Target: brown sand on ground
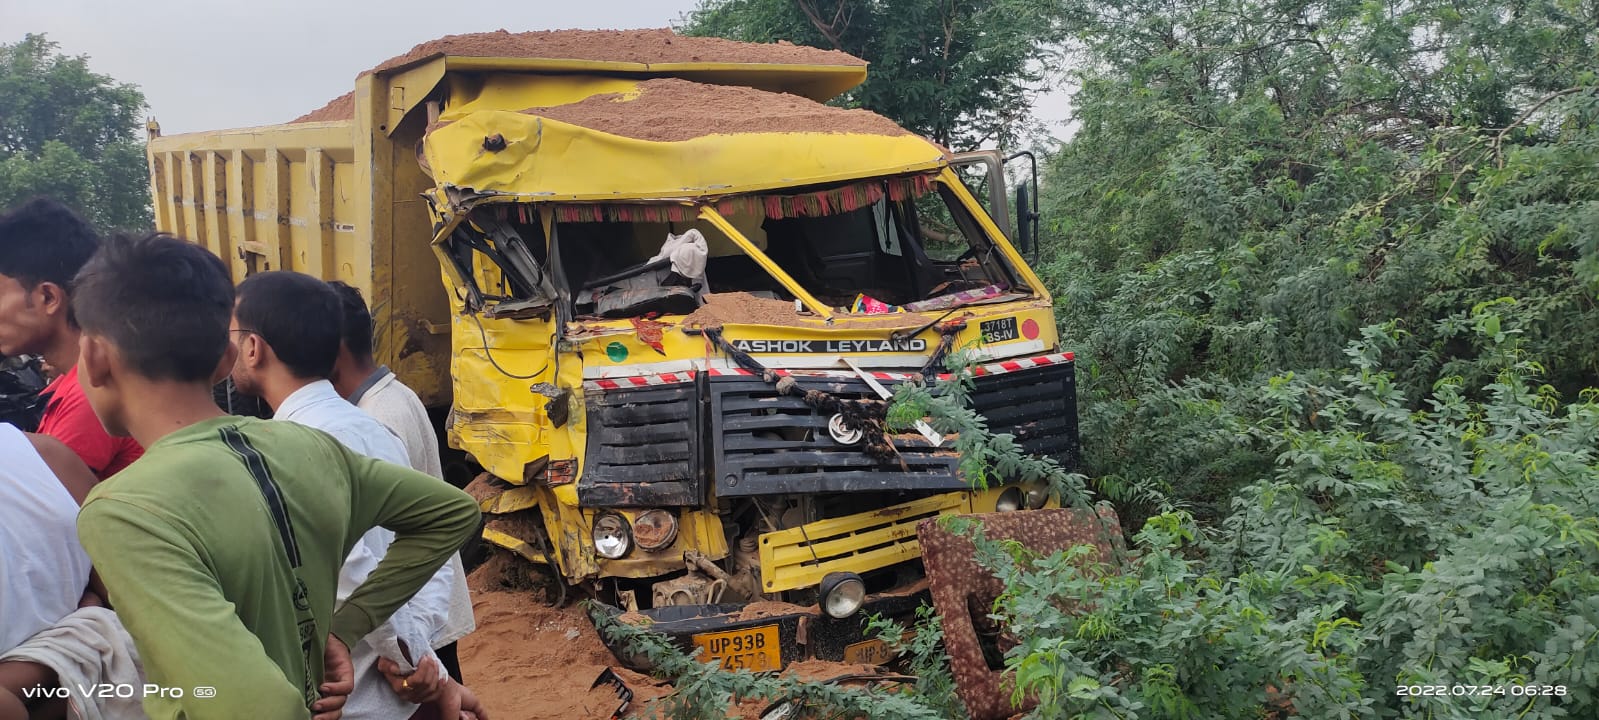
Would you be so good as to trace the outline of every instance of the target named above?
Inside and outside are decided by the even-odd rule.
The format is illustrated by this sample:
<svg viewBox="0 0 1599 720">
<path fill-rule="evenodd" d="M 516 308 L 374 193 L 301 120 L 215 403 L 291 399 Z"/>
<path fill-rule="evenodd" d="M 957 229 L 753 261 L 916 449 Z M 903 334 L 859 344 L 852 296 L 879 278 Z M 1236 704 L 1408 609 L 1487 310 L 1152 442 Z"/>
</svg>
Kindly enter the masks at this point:
<svg viewBox="0 0 1599 720">
<path fill-rule="evenodd" d="M 611 686 L 589 688 L 605 668 L 612 667 L 635 693 L 634 708 L 671 691 L 650 678 L 619 667 L 588 618 L 575 606 L 558 609 L 545 606 L 536 594 L 502 591 L 474 593 L 477 631 L 458 642 L 463 675 L 491 715 L 502 720 L 529 720 L 547 718 L 582 720 L 609 718 L 620 702 Z"/>
<path fill-rule="evenodd" d="M 506 570 L 492 559 L 471 574 L 477 630 L 458 643 L 464 677 L 491 715 L 499 720 L 604 720 L 621 704 L 612 686 L 590 687 L 605 669 L 610 667 L 635 694 L 627 717 L 659 717 L 649 704 L 673 692 L 667 683 L 622 667 L 606 647 L 586 614 L 574 604 L 560 609 L 546 606 L 540 593 L 504 589 L 496 578 Z M 878 672 L 874 666 L 814 660 L 792 663 L 783 673 L 806 680 L 823 681 L 846 675 Z M 741 620 L 815 610 L 786 603 L 765 601 L 748 606 L 740 616 Z M 727 718 L 754 718 L 773 701 L 753 698 L 728 708 Z M 510 559 L 507 553 L 495 553 L 495 558 Z"/>
<path fill-rule="evenodd" d="M 863 66 L 865 62 L 846 53 L 778 42 L 770 44 L 741 42 L 719 38 L 679 36 L 669 28 L 630 30 L 567 30 L 512 33 L 502 29 L 495 32 L 449 35 L 417 45 L 408 52 L 390 59 L 361 74 L 389 69 L 441 54 L 472 57 L 507 57 L 564 59 L 644 63 L 719 62 Z M 319 109 L 291 121 L 295 123 L 351 119 L 353 115 L 353 95 L 347 93 Z"/>
<path fill-rule="evenodd" d="M 866 110 L 836 108 L 799 96 L 744 87 L 706 84 L 675 78 L 661 78 L 640 82 L 637 95 L 612 93 L 591 96 L 573 104 L 528 109 L 523 112 L 619 136 L 659 142 L 675 142 L 716 134 L 821 132 L 897 136 L 910 134 L 890 119 Z"/>
<path fill-rule="evenodd" d="M 533 600 L 542 600 L 543 594 L 534 591 L 524 579 L 534 572 L 526 561 L 508 552 L 492 551 L 484 562 L 468 576 L 468 586 L 474 596 L 487 593 L 514 591 L 530 593 Z"/>
</svg>

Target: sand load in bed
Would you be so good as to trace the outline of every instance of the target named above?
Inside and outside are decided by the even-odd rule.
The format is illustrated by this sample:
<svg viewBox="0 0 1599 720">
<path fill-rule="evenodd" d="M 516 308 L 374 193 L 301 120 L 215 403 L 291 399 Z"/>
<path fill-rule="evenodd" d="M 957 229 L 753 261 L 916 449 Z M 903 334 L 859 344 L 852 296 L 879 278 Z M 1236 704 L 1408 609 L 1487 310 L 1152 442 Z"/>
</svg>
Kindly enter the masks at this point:
<svg viewBox="0 0 1599 720">
<path fill-rule="evenodd" d="M 748 43 L 719 38 L 682 36 L 667 28 L 629 30 L 563 30 L 514 33 L 506 31 L 452 35 L 425 42 L 362 73 L 382 72 L 438 56 L 528 58 L 537 58 L 646 64 L 713 63 L 794 65 L 866 66 L 865 61 L 843 52 L 795 45 L 786 42 L 770 43 Z M 293 123 L 347 120 L 354 116 L 353 93 L 346 93 L 320 108 L 295 119 Z"/>
<path fill-rule="evenodd" d="M 670 78 L 641 81 L 635 93 L 596 95 L 568 105 L 527 109 L 522 112 L 621 136 L 660 142 L 674 142 L 717 134 L 822 132 L 896 136 L 909 134 L 890 119 L 866 110 L 836 108 L 793 95 L 733 86 L 711 85 Z"/>
</svg>

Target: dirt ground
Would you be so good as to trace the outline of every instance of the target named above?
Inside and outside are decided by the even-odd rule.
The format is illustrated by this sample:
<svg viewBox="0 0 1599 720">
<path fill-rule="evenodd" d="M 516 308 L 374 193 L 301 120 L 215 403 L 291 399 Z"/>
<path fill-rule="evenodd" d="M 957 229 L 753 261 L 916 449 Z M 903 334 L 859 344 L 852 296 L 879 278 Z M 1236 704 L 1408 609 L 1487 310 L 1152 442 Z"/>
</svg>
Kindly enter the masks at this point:
<svg viewBox="0 0 1599 720">
<path fill-rule="evenodd" d="M 628 717 L 651 717 L 650 702 L 670 694 L 670 685 L 620 667 L 604 646 L 591 622 L 578 607 L 549 608 L 537 592 L 486 588 L 482 583 L 473 583 L 477 630 L 458 644 L 464 677 L 495 720 L 606 720 L 620 703 L 613 688 L 589 688 L 605 668 L 612 667 L 635 693 Z M 870 672 L 871 667 L 811 660 L 792 665 L 788 672 L 807 679 L 824 679 L 852 673 Z M 756 718 L 769 702 L 748 701 L 728 710 L 728 718 Z"/>
<path fill-rule="evenodd" d="M 558 609 L 547 607 L 536 592 L 502 590 L 474 593 L 477 630 L 458 644 L 464 678 L 496 720 L 575 719 L 608 719 L 620 703 L 614 690 L 605 686 L 591 691 L 590 687 L 604 669 L 616 663 L 586 616 L 575 606 Z M 615 666 L 618 673 L 635 693 L 634 708 L 643 707 L 644 701 L 663 695 L 670 689 L 656 685 L 652 679 Z"/>
</svg>

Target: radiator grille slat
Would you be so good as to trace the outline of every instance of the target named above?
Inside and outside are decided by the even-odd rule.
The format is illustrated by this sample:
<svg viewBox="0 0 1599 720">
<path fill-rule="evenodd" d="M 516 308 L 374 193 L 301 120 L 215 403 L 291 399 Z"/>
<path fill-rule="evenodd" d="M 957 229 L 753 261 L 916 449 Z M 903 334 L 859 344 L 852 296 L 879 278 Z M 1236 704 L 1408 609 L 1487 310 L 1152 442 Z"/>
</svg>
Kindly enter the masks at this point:
<svg viewBox="0 0 1599 720">
<path fill-rule="evenodd" d="M 701 503 L 703 474 L 697 384 L 688 382 L 679 384 L 592 391 L 585 396 L 588 437 L 585 467 L 577 487 L 580 501 L 587 506 L 632 507 L 687 506 Z"/>
</svg>

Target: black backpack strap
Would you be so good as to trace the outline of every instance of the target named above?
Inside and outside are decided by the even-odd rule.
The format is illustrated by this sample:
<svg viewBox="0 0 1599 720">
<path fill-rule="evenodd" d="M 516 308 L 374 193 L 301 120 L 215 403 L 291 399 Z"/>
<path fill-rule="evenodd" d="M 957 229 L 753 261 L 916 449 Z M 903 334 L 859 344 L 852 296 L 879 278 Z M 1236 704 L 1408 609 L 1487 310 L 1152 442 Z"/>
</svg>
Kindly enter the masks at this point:
<svg viewBox="0 0 1599 720">
<path fill-rule="evenodd" d="M 294 575 L 295 587 L 292 602 L 296 611 L 300 642 L 304 656 L 305 676 L 302 680 L 302 691 L 307 706 L 319 699 L 318 683 L 312 676 L 311 669 L 320 656 L 317 627 L 314 615 L 311 613 L 308 589 L 300 573 L 302 559 L 289 514 L 280 488 L 274 479 L 264 457 L 249 441 L 237 426 L 227 426 L 220 429 L 221 440 L 238 457 L 257 484 L 281 539 L 281 547 Z"/>
</svg>

